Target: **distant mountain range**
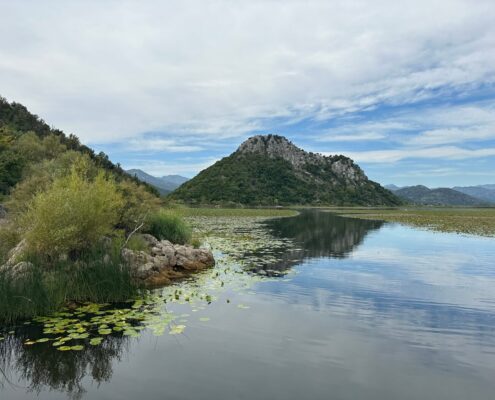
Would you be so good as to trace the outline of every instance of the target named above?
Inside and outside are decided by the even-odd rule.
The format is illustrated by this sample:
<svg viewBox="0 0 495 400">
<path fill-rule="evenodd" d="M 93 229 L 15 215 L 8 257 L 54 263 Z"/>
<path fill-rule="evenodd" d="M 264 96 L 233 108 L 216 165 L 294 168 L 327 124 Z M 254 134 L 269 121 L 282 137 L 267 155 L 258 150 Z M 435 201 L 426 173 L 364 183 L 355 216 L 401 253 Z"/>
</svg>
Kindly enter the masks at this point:
<svg viewBox="0 0 495 400">
<path fill-rule="evenodd" d="M 384 186 L 389 190 L 393 191 L 396 195 L 405 200 L 413 203 L 423 205 L 446 206 L 478 206 L 495 205 L 495 185 L 483 185 L 466 187 L 440 188 L 431 189 L 422 185 L 403 187 L 399 187 L 393 184 Z"/>
<path fill-rule="evenodd" d="M 131 169 L 126 171 L 129 175 L 137 177 L 140 180 L 149 184 L 153 186 L 163 195 L 169 194 L 176 189 L 190 179 L 179 175 L 168 175 L 160 177 L 156 177 L 149 174 L 139 169 Z"/>
<path fill-rule="evenodd" d="M 368 179 L 362 169 L 349 158 L 342 155 L 326 156 L 305 151 L 297 147 L 284 137 L 276 135 L 259 135 L 250 138 L 240 145 L 235 152 L 212 165 L 181 186 L 171 194 L 170 198 L 188 203 L 199 204 L 281 205 L 301 204 L 314 205 L 322 204 L 345 205 L 384 205 L 389 206 L 401 204 L 401 200 L 388 190 Z"/>
</svg>

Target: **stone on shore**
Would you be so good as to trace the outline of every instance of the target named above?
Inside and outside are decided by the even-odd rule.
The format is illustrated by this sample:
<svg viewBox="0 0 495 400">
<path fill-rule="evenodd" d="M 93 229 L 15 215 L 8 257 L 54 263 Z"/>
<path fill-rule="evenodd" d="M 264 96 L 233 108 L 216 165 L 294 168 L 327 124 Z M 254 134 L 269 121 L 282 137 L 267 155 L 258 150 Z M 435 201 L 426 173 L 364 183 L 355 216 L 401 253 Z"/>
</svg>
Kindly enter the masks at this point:
<svg viewBox="0 0 495 400">
<path fill-rule="evenodd" d="M 215 265 L 215 261 L 210 250 L 201 248 L 197 249 L 187 245 L 175 245 L 166 240 L 160 241 L 151 235 L 147 234 L 142 236 L 151 249 L 149 253 L 142 251 L 135 251 L 125 248 L 122 252 L 123 257 L 130 267 L 133 278 L 147 287 L 153 287 L 162 286 L 171 283 L 172 280 L 182 278 L 195 271 L 199 271 Z"/>
</svg>

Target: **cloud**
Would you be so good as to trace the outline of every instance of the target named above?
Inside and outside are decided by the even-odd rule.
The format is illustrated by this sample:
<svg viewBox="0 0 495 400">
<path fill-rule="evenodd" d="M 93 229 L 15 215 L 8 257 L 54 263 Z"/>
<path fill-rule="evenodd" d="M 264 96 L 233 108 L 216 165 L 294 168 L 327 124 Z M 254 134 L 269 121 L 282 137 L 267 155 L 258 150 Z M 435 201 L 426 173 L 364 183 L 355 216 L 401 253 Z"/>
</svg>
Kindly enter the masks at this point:
<svg viewBox="0 0 495 400">
<path fill-rule="evenodd" d="M 191 159 L 187 162 L 170 162 L 159 160 L 134 160 L 130 163 L 123 164 L 124 169 L 128 170 L 131 169 L 140 169 L 153 176 L 160 176 L 172 174 L 177 174 L 189 177 L 196 175 L 200 171 L 204 170 L 219 160 L 212 157 L 199 161 Z"/>
<path fill-rule="evenodd" d="M 121 141 L 158 131 L 185 135 L 202 135 L 214 142 L 226 137 L 234 138 L 272 126 L 273 118 L 288 121 L 309 119 L 323 121 L 384 105 L 408 104 L 435 98 L 445 98 L 451 93 L 464 93 L 495 82 L 495 27 L 493 20 L 495 5 L 494 1 L 442 0 L 421 0 L 406 4 L 390 0 L 368 1 L 251 1 L 247 2 L 187 0 L 176 2 L 93 1 L 70 2 L 52 0 L 49 7 L 39 2 L 2 2 L 0 32 L 0 84 L 2 95 L 26 105 L 55 126 L 78 135 L 82 141 L 90 144 Z M 367 133 L 368 140 L 381 134 Z"/>
<path fill-rule="evenodd" d="M 437 147 L 415 148 L 384 150 L 378 150 L 355 152 L 346 152 L 347 156 L 358 162 L 375 163 L 394 163 L 402 160 L 411 159 L 428 159 L 461 160 L 495 156 L 495 147 L 472 150 L 453 146 L 441 146 Z M 331 155 L 332 153 L 323 152 L 324 155 Z"/>
<path fill-rule="evenodd" d="M 127 143 L 126 148 L 127 150 L 132 152 L 137 151 L 145 151 L 150 153 L 155 152 L 196 152 L 204 149 L 200 146 L 194 145 L 190 145 L 178 144 L 176 140 L 168 139 L 161 139 L 157 138 L 153 139 L 140 138 L 138 139 L 132 139 Z"/>
</svg>

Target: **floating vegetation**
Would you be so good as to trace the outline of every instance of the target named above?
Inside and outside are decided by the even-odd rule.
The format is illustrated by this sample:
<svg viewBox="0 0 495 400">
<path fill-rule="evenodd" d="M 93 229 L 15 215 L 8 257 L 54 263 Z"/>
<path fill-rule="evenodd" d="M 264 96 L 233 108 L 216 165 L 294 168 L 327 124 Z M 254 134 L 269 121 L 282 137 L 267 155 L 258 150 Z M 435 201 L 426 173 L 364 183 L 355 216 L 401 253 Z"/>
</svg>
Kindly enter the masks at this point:
<svg viewBox="0 0 495 400">
<path fill-rule="evenodd" d="M 209 322 L 211 318 L 202 314 L 209 305 L 219 300 L 224 292 L 241 292 L 255 294 L 251 289 L 254 284 L 287 275 L 288 271 L 280 261 L 280 255 L 294 248 L 292 241 L 273 237 L 263 224 L 266 218 L 258 217 L 235 218 L 231 217 L 194 217 L 188 219 L 194 228 L 195 236 L 201 238 L 204 245 L 210 247 L 215 254 L 216 266 L 212 269 L 203 271 L 182 282 L 160 289 L 143 293 L 142 297 L 117 304 L 108 304 L 84 303 L 74 304 L 50 316 L 36 318 L 26 323 L 25 329 L 35 333 L 24 340 L 26 346 L 49 346 L 61 352 L 82 351 L 86 348 L 103 345 L 111 336 L 138 338 L 145 332 L 155 336 L 161 336 L 168 332 L 171 335 L 180 335 L 185 331 L 190 313 L 201 314 L 196 318 L 201 322 Z M 249 309 L 249 305 L 237 304 L 238 309 Z M 231 304 L 230 298 L 226 298 L 222 304 Z M 177 316 L 174 312 L 176 308 L 180 310 Z M 190 311 L 185 313 L 184 306 Z"/>
<path fill-rule="evenodd" d="M 406 208 L 384 209 L 374 208 L 332 208 L 329 211 L 348 217 L 372 220 L 379 220 L 399 223 L 442 232 L 449 232 L 492 237 L 495 236 L 495 208 L 460 208 L 448 207 L 436 208 L 432 207 L 428 208 L 421 208 L 410 207 Z"/>
</svg>

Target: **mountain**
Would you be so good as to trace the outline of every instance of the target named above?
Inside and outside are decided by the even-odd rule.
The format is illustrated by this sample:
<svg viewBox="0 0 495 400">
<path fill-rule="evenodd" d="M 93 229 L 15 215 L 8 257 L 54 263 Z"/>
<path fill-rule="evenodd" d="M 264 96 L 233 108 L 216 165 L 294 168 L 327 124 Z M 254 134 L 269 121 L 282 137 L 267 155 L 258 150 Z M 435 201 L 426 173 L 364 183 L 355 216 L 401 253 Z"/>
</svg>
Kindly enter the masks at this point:
<svg viewBox="0 0 495 400">
<path fill-rule="evenodd" d="M 413 203 L 423 205 L 446 206 L 476 206 L 487 205 L 487 203 L 481 200 L 460 192 L 449 188 L 444 188 L 430 189 L 422 185 L 418 185 L 416 186 L 406 187 L 395 191 L 394 193 L 398 196 Z"/>
<path fill-rule="evenodd" d="M 157 177 L 150 175 L 139 169 L 131 169 L 126 171 L 129 175 L 137 177 L 138 179 L 151 185 L 157 188 L 159 192 L 163 195 L 170 193 L 188 180 L 188 178 L 178 175 L 168 175 L 160 177 Z"/>
<path fill-rule="evenodd" d="M 495 203 L 495 185 L 477 185 L 479 186 L 458 187 L 454 187 L 453 189 L 463 193 L 490 203 Z"/>
<path fill-rule="evenodd" d="M 378 184 L 369 180 L 359 166 L 350 159 L 342 155 L 328 156 L 307 152 L 297 147 L 284 137 L 276 135 L 258 135 L 250 138 L 240 145 L 236 151 L 203 171 L 173 192 L 169 198 L 190 203 L 201 204 L 222 204 L 226 203 L 252 205 L 326 204 L 341 205 L 397 205 L 402 202 L 395 195 Z"/>
<path fill-rule="evenodd" d="M 389 190 L 393 192 L 397 191 L 398 190 L 402 188 L 400 187 L 399 187 L 393 184 L 387 184 L 389 185 L 385 185 L 384 187 Z"/>
<path fill-rule="evenodd" d="M 14 102 L 10 103 L 4 98 L 0 96 L 0 195 L 7 193 L 22 177 L 21 171 L 27 162 L 30 161 L 30 154 L 24 154 L 20 156 L 12 151 L 13 144 L 23 136 L 27 142 L 29 134 L 34 134 L 42 140 L 47 139 L 52 135 L 58 138 L 63 146 L 68 150 L 76 151 L 87 155 L 95 162 L 97 166 L 110 172 L 118 179 L 130 179 L 144 186 L 153 194 L 158 195 L 157 189 L 145 183 L 143 183 L 126 173 L 119 164 L 115 164 L 111 162 L 106 154 L 102 152 L 97 154 L 90 148 L 80 143 L 78 137 L 72 134 L 67 135 L 62 131 L 51 127 L 36 115 L 30 112 L 26 107 L 19 103 Z"/>
</svg>

